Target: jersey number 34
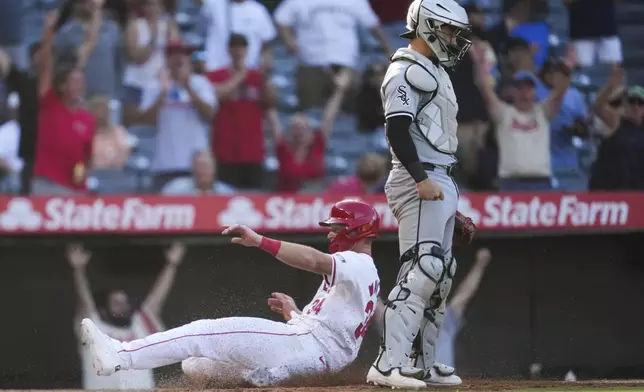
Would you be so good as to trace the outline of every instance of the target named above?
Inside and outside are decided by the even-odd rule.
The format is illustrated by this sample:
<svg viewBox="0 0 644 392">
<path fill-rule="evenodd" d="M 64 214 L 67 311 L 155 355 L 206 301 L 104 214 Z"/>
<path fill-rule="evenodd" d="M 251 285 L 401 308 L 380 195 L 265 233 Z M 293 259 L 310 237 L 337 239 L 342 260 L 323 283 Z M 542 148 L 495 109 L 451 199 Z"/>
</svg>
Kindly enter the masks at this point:
<svg viewBox="0 0 644 392">
<path fill-rule="evenodd" d="M 364 321 L 359 324 L 356 329 L 354 335 L 356 339 L 358 339 L 365 336 L 369 326 L 371 324 L 375 310 L 375 304 L 373 300 L 371 300 L 366 304 L 365 311 L 365 317 Z M 369 285 L 369 292 L 371 297 L 378 295 L 379 291 L 379 280 Z"/>
</svg>

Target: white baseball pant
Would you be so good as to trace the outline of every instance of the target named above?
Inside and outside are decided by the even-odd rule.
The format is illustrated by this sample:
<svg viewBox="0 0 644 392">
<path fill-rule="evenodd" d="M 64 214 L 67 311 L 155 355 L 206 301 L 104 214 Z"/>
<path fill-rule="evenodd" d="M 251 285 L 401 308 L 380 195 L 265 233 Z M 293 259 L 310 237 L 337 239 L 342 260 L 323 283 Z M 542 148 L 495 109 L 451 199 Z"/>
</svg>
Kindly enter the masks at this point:
<svg viewBox="0 0 644 392">
<path fill-rule="evenodd" d="M 258 386 L 279 384 L 296 375 L 318 374 L 328 370 L 321 345 L 307 326 L 281 323 L 259 318 L 235 317 L 210 320 L 201 320 L 173 329 L 129 342 L 122 343 L 121 357 L 125 359 L 129 369 L 149 369 L 189 360 L 182 364 L 187 373 L 206 372 L 206 376 L 227 382 L 236 381 L 246 381 Z"/>
</svg>

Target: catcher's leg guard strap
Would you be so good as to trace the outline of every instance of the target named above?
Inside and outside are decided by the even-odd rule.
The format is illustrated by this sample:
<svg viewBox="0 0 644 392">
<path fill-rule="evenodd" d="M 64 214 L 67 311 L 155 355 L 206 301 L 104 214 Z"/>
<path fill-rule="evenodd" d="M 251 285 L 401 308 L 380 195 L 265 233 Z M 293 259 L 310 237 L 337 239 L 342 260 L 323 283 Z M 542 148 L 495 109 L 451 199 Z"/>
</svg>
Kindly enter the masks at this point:
<svg viewBox="0 0 644 392">
<path fill-rule="evenodd" d="M 408 272 L 401 279 L 397 286 L 393 289 L 388 298 L 387 305 L 384 315 L 383 349 L 375 364 L 380 371 L 385 372 L 395 368 L 409 367 L 412 350 L 412 345 L 420 330 L 421 323 L 423 319 L 423 312 L 444 274 L 443 251 L 437 246 L 430 243 L 417 244 L 415 257 L 406 263 L 412 263 L 411 268 L 407 268 Z"/>
</svg>

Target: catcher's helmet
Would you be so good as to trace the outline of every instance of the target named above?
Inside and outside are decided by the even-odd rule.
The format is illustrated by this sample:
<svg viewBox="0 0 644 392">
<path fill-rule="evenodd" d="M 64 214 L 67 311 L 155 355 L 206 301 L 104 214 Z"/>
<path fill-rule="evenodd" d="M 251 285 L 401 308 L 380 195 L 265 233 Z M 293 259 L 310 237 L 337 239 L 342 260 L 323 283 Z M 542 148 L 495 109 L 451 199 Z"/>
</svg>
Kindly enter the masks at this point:
<svg viewBox="0 0 644 392">
<path fill-rule="evenodd" d="M 343 227 L 334 234 L 336 234 L 331 241 L 329 249 L 332 253 L 349 250 L 360 240 L 371 237 L 377 237 L 379 230 L 379 216 L 375 209 L 370 205 L 358 200 L 344 200 L 335 204 L 332 208 L 329 218 L 319 223 L 322 227 L 328 227 L 332 225 L 338 225 Z"/>
<path fill-rule="evenodd" d="M 408 10 L 406 30 L 400 37 L 411 39 L 420 38 L 430 47 L 442 65 L 448 68 L 454 67 L 464 56 L 472 42 L 463 35 L 471 29 L 467 12 L 456 0 L 414 0 Z M 439 33 L 444 25 L 452 26 L 453 31 L 451 41 L 445 40 L 445 36 L 441 37 Z"/>
</svg>

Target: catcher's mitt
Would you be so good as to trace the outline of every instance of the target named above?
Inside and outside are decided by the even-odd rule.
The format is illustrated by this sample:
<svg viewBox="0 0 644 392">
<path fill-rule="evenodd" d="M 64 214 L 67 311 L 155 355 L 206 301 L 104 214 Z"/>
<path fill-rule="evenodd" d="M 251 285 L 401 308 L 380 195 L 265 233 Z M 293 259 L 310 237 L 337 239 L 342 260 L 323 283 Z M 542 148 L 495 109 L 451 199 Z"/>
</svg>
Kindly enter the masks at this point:
<svg viewBox="0 0 644 392">
<path fill-rule="evenodd" d="M 471 218 L 465 216 L 457 211 L 455 218 L 455 226 L 453 238 L 453 246 L 466 246 L 470 244 L 473 238 L 476 231 L 476 227 Z"/>
</svg>

